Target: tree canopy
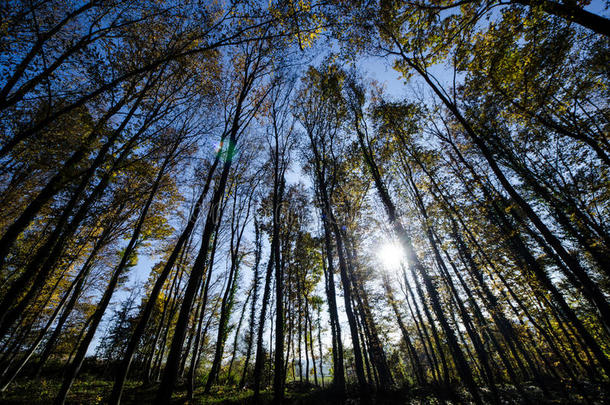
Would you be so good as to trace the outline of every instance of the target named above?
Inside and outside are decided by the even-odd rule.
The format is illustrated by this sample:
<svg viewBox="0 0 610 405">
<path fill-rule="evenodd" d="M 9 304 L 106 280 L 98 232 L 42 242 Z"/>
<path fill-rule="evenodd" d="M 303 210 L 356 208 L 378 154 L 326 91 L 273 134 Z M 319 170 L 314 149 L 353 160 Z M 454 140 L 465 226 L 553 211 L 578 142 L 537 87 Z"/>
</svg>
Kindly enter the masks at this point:
<svg viewBox="0 0 610 405">
<path fill-rule="evenodd" d="M 607 2 L 564 0 L 363 0 L 216 1 L 51 0 L 2 2 L 0 22 L 0 401 L 10 403 L 321 403 L 407 403 L 418 401 L 487 404 L 604 403 L 610 394 L 610 25 Z"/>
</svg>

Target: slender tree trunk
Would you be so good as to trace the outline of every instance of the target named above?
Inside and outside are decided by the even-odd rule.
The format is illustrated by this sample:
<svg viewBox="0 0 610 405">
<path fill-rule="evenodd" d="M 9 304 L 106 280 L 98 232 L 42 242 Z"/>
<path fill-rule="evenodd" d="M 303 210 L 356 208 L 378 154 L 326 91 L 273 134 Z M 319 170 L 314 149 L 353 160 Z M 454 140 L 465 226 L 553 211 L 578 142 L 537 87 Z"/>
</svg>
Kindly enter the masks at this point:
<svg viewBox="0 0 610 405">
<path fill-rule="evenodd" d="M 337 249 L 339 260 L 339 265 L 340 273 L 344 294 L 344 300 L 347 318 L 350 329 L 354 354 L 356 373 L 361 391 L 366 395 L 368 391 L 367 383 L 364 373 L 364 367 L 357 326 L 355 314 L 352 308 L 352 295 L 346 260 L 344 256 L 344 249 L 342 237 L 338 226 L 332 216 L 332 226 L 334 231 L 335 241 L 337 245 Z"/>
<path fill-rule="evenodd" d="M 354 288 L 354 295 L 361 310 L 363 330 L 367 338 L 371 360 L 374 365 L 374 369 L 379 380 L 377 385 L 381 390 L 386 391 L 390 390 L 394 382 L 390 369 L 388 365 L 386 356 L 380 341 L 376 326 L 371 312 L 371 308 L 368 299 L 367 294 L 357 274 L 352 273 L 351 277 Z M 356 262 L 356 253 L 353 239 L 344 234 L 346 242 L 350 246 L 346 249 L 348 264 L 353 269 Z"/>
<path fill-rule="evenodd" d="M 141 127 L 125 144 L 121 153 L 113 163 L 111 168 L 106 171 L 90 194 L 77 211 L 68 222 L 72 210 L 76 205 L 80 192 L 75 193 L 66 207 L 55 229 L 45 244 L 37 250 L 35 255 L 21 277 L 13 283 L 0 304 L 0 336 L 4 335 L 8 329 L 13 325 L 27 306 L 44 286 L 45 282 L 51 273 L 65 248 L 65 244 L 74 234 L 96 200 L 106 189 L 110 182 L 113 172 L 130 154 L 137 140 L 147 128 L 150 122 Z M 27 291 L 24 297 L 18 302 L 17 297 L 23 293 L 23 289 Z M 86 185 L 83 180 L 83 191 Z"/>
<path fill-rule="evenodd" d="M 407 305 L 413 319 L 425 353 L 431 368 L 433 379 L 440 383 L 442 378 L 442 376 L 438 362 L 431 339 L 425 324 L 414 293 L 408 281 L 406 271 L 403 265 L 402 268 L 402 274 L 406 291 L 404 293 Z M 409 302 L 410 298 L 413 302 L 412 306 Z M 415 310 L 414 314 L 413 306 Z"/>
<path fill-rule="evenodd" d="M 284 392 L 285 374 L 283 362 L 284 348 L 284 336 L 283 293 L 284 281 L 283 266 L 280 261 L 280 245 L 279 241 L 273 247 L 275 251 L 274 255 L 276 307 L 276 323 L 274 370 L 274 380 L 273 385 L 274 395 L 273 402 L 280 405 L 284 399 Z M 283 198 L 285 183 L 284 173 L 285 167 L 279 168 L 279 147 L 276 135 L 276 170 L 274 183 L 276 184 L 277 190 L 273 198 L 273 232 L 279 239 L 280 231 L 280 211 Z"/>
<path fill-rule="evenodd" d="M 255 234 L 255 256 L 253 277 L 252 284 L 252 289 L 253 293 L 252 302 L 250 309 L 250 323 L 248 333 L 246 354 L 244 362 L 244 366 L 242 376 L 239 385 L 240 389 L 244 387 L 246 383 L 246 378 L 247 370 L 250 360 L 254 337 L 254 334 L 256 326 L 256 306 L 258 301 L 259 277 L 259 269 L 261 257 L 262 245 L 260 228 L 256 216 L 254 220 Z"/>
<path fill-rule="evenodd" d="M 444 332 L 449 347 L 454 358 L 459 375 L 473 397 L 476 404 L 483 404 L 477 386 L 473 377 L 472 372 L 460 348 L 454 333 L 446 319 L 441 306 L 437 291 L 430 278 L 416 254 L 410 236 L 399 221 L 396 214 L 396 209 L 385 186 L 382 181 L 378 168 L 364 142 L 364 136 L 359 127 L 358 122 L 360 115 L 357 115 L 356 124 L 356 130 L 363 155 L 366 163 L 373 177 L 375 185 L 385 207 L 389 220 L 393 227 L 405 251 L 408 263 L 413 271 L 417 270 L 423 279 L 433 308 Z"/>
<path fill-rule="evenodd" d="M 343 348 L 340 325 L 338 315 L 334 277 L 333 249 L 329 227 L 326 219 L 323 220 L 324 231 L 324 240 L 327 263 L 325 270 L 326 288 L 329 311 L 329 315 L 331 322 L 331 329 L 333 333 L 333 387 L 340 396 L 345 393 L 345 378 L 343 354 Z"/>
<path fill-rule="evenodd" d="M 278 237 L 272 238 L 272 247 L 266 271 L 264 290 L 263 289 L 262 305 L 259 320 L 257 336 L 257 340 L 255 360 L 255 365 L 253 373 L 253 402 L 258 403 L 260 393 L 263 368 L 264 368 L 264 357 L 265 355 L 263 345 L 264 335 L 264 326 L 267 314 L 267 307 L 270 294 L 274 262 L 273 258 L 275 250 L 273 246 L 275 243 L 279 243 Z"/>
<path fill-rule="evenodd" d="M 409 333 L 400 313 L 394 294 L 393 290 L 387 275 L 383 279 L 383 284 L 388 302 L 395 316 L 404 341 L 408 351 L 417 383 L 422 387 L 425 383 L 423 368 L 419 359 L 418 354 L 411 341 Z"/>
<path fill-rule="evenodd" d="M 181 307 L 163 377 L 154 404 L 161 405 L 167 404 L 170 400 L 179 371 L 179 364 L 191 307 L 198 287 L 203 276 L 203 269 L 209 253 L 209 246 L 213 231 L 218 220 L 219 205 L 222 197 L 224 195 L 228 176 L 231 168 L 232 159 L 225 159 L 222 172 L 211 201 L 202 237 L 201 247 L 191 272 Z M 235 116 L 228 149 L 227 156 L 233 156 L 235 148 L 236 136 L 239 129 L 240 105 L 239 103 Z"/>
<path fill-rule="evenodd" d="M 318 316 L 317 325 L 318 337 L 317 335 L 318 340 L 319 356 L 320 361 L 319 363 L 319 367 L 321 378 L 321 383 L 323 390 L 325 387 L 324 364 L 323 359 L 322 341 L 321 338 L 321 320 L 320 311 L 318 308 Z"/>
<path fill-rule="evenodd" d="M 138 323 L 128 343 L 123 360 L 116 372 L 115 380 L 109 401 L 109 405 L 116 405 L 120 403 L 124 385 L 133 357 L 146 328 L 152 314 L 162 288 L 170 273 L 179 255 L 187 241 L 191 236 L 192 232 L 199 217 L 202 205 L 210 187 L 213 176 L 220 161 L 220 151 L 216 155 L 215 159 L 208 173 L 204 187 L 199 196 L 185 228 L 182 232 L 171 254 L 155 282 L 147 301 L 140 315 Z M 225 138 L 224 133 L 221 139 L 221 145 Z"/>
<path fill-rule="evenodd" d="M 155 356 L 162 330 L 163 332 L 166 317 L 170 319 L 173 316 L 175 308 L 174 301 L 175 301 L 174 296 L 178 294 L 181 281 L 184 273 L 182 263 L 185 253 L 189 250 L 190 240 L 186 247 L 182 251 L 180 259 L 177 268 L 177 273 L 173 278 L 168 288 L 161 312 L 161 318 L 159 321 L 151 343 L 150 352 L 144 364 L 144 369 L 142 373 L 142 381 L 145 386 L 150 383 L 152 379 L 153 370 L 155 363 Z M 124 357 L 119 368 L 119 372 L 122 373 L 123 371 L 122 367 L 129 352 Z M 128 348 L 133 337 L 133 333 L 128 343 Z"/>
<path fill-rule="evenodd" d="M 240 316 L 237 325 L 234 338 L 232 351 L 231 356 L 231 360 L 227 372 L 227 382 L 231 377 L 231 372 L 237 355 L 239 339 L 240 333 L 247 310 L 247 306 L 252 296 L 253 289 L 251 287 L 247 295 L 240 312 Z"/>
<path fill-rule="evenodd" d="M 585 270 L 574 256 L 567 251 L 557 236 L 553 234 L 536 213 L 530 204 L 520 195 L 507 178 L 493 156 L 486 143 L 479 135 L 462 114 L 456 105 L 451 102 L 426 72 L 403 53 L 399 42 L 395 40 L 403 60 L 423 78 L 436 95 L 451 112 L 464 129 L 468 136 L 478 148 L 496 177 L 512 199 L 521 209 L 544 238 L 547 243 L 551 246 L 582 285 L 585 296 L 589 298 L 597 309 L 602 323 L 606 331 L 610 331 L 610 306 L 604 295 L 597 286 L 590 278 Z M 607 373 L 610 369 L 610 363 L 604 355 L 600 360 Z"/>
<path fill-rule="evenodd" d="M 213 267 L 215 262 L 215 258 L 219 236 L 225 206 L 224 203 L 222 209 L 221 207 L 220 217 L 214 233 L 215 235 L 208 266 L 205 283 L 202 294 L 200 309 L 199 319 L 196 338 L 187 383 L 187 396 L 189 401 L 193 401 L 194 390 L 195 386 L 195 373 L 199 363 L 200 342 L 206 336 L 201 334 L 201 327 L 203 323 L 204 314 L 206 310 Z M 212 317 L 210 315 L 209 325 Z M 207 332 L 207 325 L 206 327 L 206 334 Z"/>
<path fill-rule="evenodd" d="M 365 394 L 368 390 L 364 371 L 363 362 L 355 316 L 351 304 L 351 290 L 344 250 L 342 235 L 336 220 L 333 214 L 328 193 L 322 173 L 321 162 L 321 158 L 315 142 L 311 137 L 311 148 L 314 153 L 315 159 L 315 173 L 321 200 L 323 204 L 323 215 L 333 232 L 337 246 L 337 250 L 339 261 L 339 265 L 341 280 L 344 292 L 344 299 L 347 318 L 350 329 L 354 353 L 356 372 L 361 391 Z"/>
<path fill-rule="evenodd" d="M 120 262 L 112 274 L 111 278 L 102 298 L 98 304 L 92 318 L 91 324 L 83 340 L 79 345 L 74 358 L 67 368 L 61 388 L 55 400 L 56 405 L 64 405 L 68 393 L 81 366 L 91 342 L 107 307 L 123 273 L 131 257 L 135 252 L 142 228 L 150 207 L 160 186 L 165 171 L 178 145 L 176 141 L 171 152 L 165 159 L 153 184 L 152 189 L 135 226 L 132 236 L 125 249 Z"/>
<path fill-rule="evenodd" d="M 314 348 L 313 329 L 312 321 L 308 303 L 308 300 L 306 300 L 306 310 L 307 322 L 309 326 L 309 335 L 310 351 L 312 363 L 313 372 L 314 376 L 314 382 L 317 387 L 319 385 L 317 371 Z"/>
<path fill-rule="evenodd" d="M 237 286 L 237 281 L 241 259 L 241 256 L 239 251 L 244 230 L 247 224 L 247 215 L 244 220 L 243 225 L 240 230 L 239 219 L 234 218 L 239 214 L 236 209 L 236 204 L 237 194 L 236 192 L 233 207 L 232 231 L 231 244 L 231 263 L 226 288 L 222 298 L 220 316 L 215 353 L 211 369 L 208 375 L 204 391 L 207 395 L 218 377 L 225 345 L 229 330 L 228 325 L 231 315 L 234 301 L 234 297 Z M 248 203 L 248 209 L 247 214 L 249 216 L 251 199 Z"/>
</svg>

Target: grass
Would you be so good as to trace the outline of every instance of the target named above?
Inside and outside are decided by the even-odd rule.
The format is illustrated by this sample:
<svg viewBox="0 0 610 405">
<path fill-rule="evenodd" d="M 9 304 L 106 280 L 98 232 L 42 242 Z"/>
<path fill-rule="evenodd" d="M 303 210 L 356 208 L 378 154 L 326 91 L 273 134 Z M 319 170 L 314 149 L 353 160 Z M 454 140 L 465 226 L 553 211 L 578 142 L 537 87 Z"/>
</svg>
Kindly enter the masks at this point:
<svg viewBox="0 0 610 405">
<path fill-rule="evenodd" d="M 61 383 L 60 379 L 42 379 L 37 381 L 25 380 L 17 381 L 5 392 L 0 395 L 0 403 L 10 405 L 40 405 L 52 403 Z M 68 397 L 67 404 L 74 405 L 81 404 L 85 405 L 102 404 L 104 399 L 111 391 L 113 382 L 109 380 L 101 380 L 86 377 L 75 382 Z M 240 389 L 218 386 L 208 395 L 203 394 L 203 387 L 199 387 L 195 392 L 195 400 L 193 405 L 234 405 L 251 403 L 253 392 L 248 389 Z M 284 404 L 302 405 L 311 404 L 318 405 L 337 404 L 339 400 L 330 395 L 328 391 L 320 389 L 302 389 L 294 390 L 289 386 L 286 392 Z M 142 386 L 139 382 L 128 381 L 122 403 L 127 404 L 147 404 L 152 402 L 156 393 L 157 385 Z M 172 404 L 188 404 L 186 390 L 178 387 L 172 399 Z M 262 391 L 259 404 L 263 405 L 270 404 L 272 399 L 272 391 Z M 379 403 L 406 404 L 405 399 L 387 398 Z M 345 405 L 361 403 L 356 397 L 344 401 Z M 435 401 L 429 402 L 424 403 L 436 403 Z"/>
<path fill-rule="evenodd" d="M 413 390 L 405 389 L 371 397 L 365 400 L 355 395 L 341 399 L 333 397 L 329 391 L 303 386 L 288 384 L 284 403 L 290 405 L 328 405 L 340 403 L 344 405 L 375 404 L 399 405 L 433 404 L 450 403 L 447 393 L 436 387 Z M 60 379 L 41 379 L 36 381 L 28 380 L 17 381 L 5 392 L 0 394 L 0 403 L 10 405 L 40 405 L 52 403 L 61 383 Z M 85 405 L 101 404 L 111 391 L 113 382 L 85 376 L 74 384 L 68 397 L 67 403 L 72 405 L 81 404 Z M 203 387 L 196 388 L 194 401 L 191 405 L 234 405 L 251 403 L 252 391 L 247 389 L 240 389 L 218 386 L 208 395 L 203 394 Z M 138 381 L 128 381 L 122 403 L 127 405 L 136 404 L 150 404 L 156 395 L 157 385 L 142 386 Z M 535 404 L 562 404 L 583 403 L 582 399 L 571 395 L 566 396 L 566 391 L 561 395 L 556 391 L 553 400 L 537 398 Z M 172 400 L 173 405 L 188 405 L 185 387 L 178 387 Z M 515 395 L 514 389 L 502 389 L 503 403 L 510 404 L 518 404 L 522 403 Z M 273 394 L 269 391 L 262 391 L 260 405 L 270 404 Z M 608 397 L 600 391 L 592 403 L 604 404 Z M 591 388 L 595 391 L 601 387 Z M 462 397 L 467 396 L 463 391 Z"/>
</svg>

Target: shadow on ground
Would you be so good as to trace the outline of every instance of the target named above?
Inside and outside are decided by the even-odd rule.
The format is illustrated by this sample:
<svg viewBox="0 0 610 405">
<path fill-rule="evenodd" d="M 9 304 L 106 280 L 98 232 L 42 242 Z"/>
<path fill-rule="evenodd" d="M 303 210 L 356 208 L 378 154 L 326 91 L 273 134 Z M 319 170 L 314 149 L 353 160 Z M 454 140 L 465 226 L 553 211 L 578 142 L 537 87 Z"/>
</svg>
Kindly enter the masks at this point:
<svg viewBox="0 0 610 405">
<path fill-rule="evenodd" d="M 432 386 L 414 389 L 403 389 L 382 393 L 373 393 L 365 397 L 352 391 L 342 398 L 329 391 L 310 384 L 293 382 L 287 383 L 285 405 L 328 405 L 332 404 L 349 405 L 402 405 L 471 403 L 468 393 L 462 389 L 454 387 L 450 389 Z M 610 403 L 608 392 L 599 385 L 582 382 L 578 388 L 558 381 L 546 395 L 535 385 L 524 385 L 520 392 L 513 385 L 497 385 L 501 404 L 512 405 L 532 405 L 603 404 Z M 0 394 L 0 403 L 10 405 L 40 405 L 52 403 L 60 384 L 60 380 L 50 379 L 34 381 L 18 381 L 5 392 Z M 112 381 L 86 378 L 75 383 L 66 404 L 77 405 L 103 404 L 112 387 Z M 201 388 L 196 391 L 194 405 L 252 405 L 252 390 L 218 387 L 210 395 L 204 395 Z M 143 386 L 135 382 L 128 382 L 122 405 L 144 405 L 152 403 L 158 385 Z M 171 405 L 188 405 L 185 387 L 178 387 Z M 263 391 L 258 405 L 271 404 L 273 394 L 269 391 Z M 495 403 L 489 389 L 481 386 L 481 393 L 486 403 Z"/>
</svg>

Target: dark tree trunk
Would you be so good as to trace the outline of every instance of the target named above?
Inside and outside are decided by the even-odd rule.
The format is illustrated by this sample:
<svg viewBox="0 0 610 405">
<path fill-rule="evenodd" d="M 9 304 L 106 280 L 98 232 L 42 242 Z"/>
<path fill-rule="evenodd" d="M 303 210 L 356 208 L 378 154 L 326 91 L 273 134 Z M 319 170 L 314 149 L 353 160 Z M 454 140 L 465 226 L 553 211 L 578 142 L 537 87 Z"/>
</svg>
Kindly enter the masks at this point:
<svg viewBox="0 0 610 405">
<path fill-rule="evenodd" d="M 212 234 L 217 222 L 220 202 L 225 192 L 227 180 L 232 163 L 232 159 L 226 159 L 213 196 L 210 202 L 210 207 L 202 236 L 201 248 L 193 266 L 191 274 L 188 281 L 175 330 L 163 377 L 154 404 L 163 405 L 170 401 L 179 370 L 179 364 L 193 301 L 197 290 L 203 277 L 203 270 L 208 256 Z M 239 129 L 239 120 L 241 104 L 238 104 L 226 156 L 233 156 L 234 152 L 237 133 Z"/>
<path fill-rule="evenodd" d="M 215 258 L 224 209 L 227 207 L 224 203 L 219 214 L 219 219 L 214 232 L 214 241 L 211 250 L 210 258 L 207 267 L 208 268 L 204 285 L 200 304 L 198 309 L 199 313 L 196 317 L 198 321 L 196 334 L 195 345 L 191 359 L 191 364 L 189 370 L 187 382 L 187 398 L 191 401 L 193 401 L 194 390 L 195 386 L 195 374 L 198 367 L 200 355 L 200 343 L 205 337 L 209 323 L 211 323 L 212 316 L 210 316 L 203 335 L 201 332 L 204 316 L 207 306 L 210 285 L 211 283 L 213 267 L 215 262 Z M 183 361 L 186 362 L 186 356 L 184 356 Z M 190 346 L 190 343 L 186 346 Z"/>
<path fill-rule="evenodd" d="M 346 313 L 351 335 L 355 361 L 356 373 L 361 391 L 365 394 L 368 390 L 364 371 L 362 355 L 355 316 L 351 304 L 351 290 L 343 243 L 342 235 L 332 210 L 325 181 L 322 173 L 321 158 L 314 139 L 310 136 L 311 146 L 315 159 L 315 174 L 323 210 L 322 214 L 325 222 L 334 234 L 338 257 L 341 280 L 344 292 L 344 298 Z"/>
<path fill-rule="evenodd" d="M 127 346 L 124 357 L 116 373 L 115 380 L 109 401 L 109 405 L 116 405 L 120 403 L 124 385 L 133 357 L 147 326 L 162 288 L 170 274 L 179 255 L 182 251 L 187 241 L 191 236 L 192 232 L 199 217 L 203 203 L 210 187 L 211 182 L 217 167 L 220 161 L 220 152 L 218 152 L 209 170 L 204 187 L 199 196 L 185 228 L 182 232 L 171 254 L 155 282 L 144 308 L 141 313 L 137 324 Z M 221 139 L 221 143 L 225 140 L 225 134 Z"/>
<path fill-rule="evenodd" d="M 221 309 L 214 357 L 204 390 L 207 395 L 218 377 L 225 345 L 229 330 L 228 325 L 232 312 L 235 293 L 237 286 L 237 280 L 242 257 L 239 251 L 243 234 L 247 224 L 252 198 L 249 199 L 246 214 L 240 229 L 240 221 L 236 216 L 240 214 L 236 208 L 237 193 L 236 191 L 233 205 L 231 245 L 230 249 L 231 257 L 231 263 L 226 288 L 221 301 Z"/>
<path fill-rule="evenodd" d="M 261 234 L 259 224 L 255 216 L 254 224 L 255 232 L 255 256 L 252 286 L 251 292 L 253 290 L 252 303 L 250 309 L 250 317 L 248 333 L 246 354 L 244 362 L 244 366 L 241 379 L 239 386 L 241 388 L 245 387 L 247 370 L 250 360 L 254 338 L 254 334 L 256 326 L 256 306 L 258 301 L 259 277 L 259 271 L 262 247 Z"/>
<path fill-rule="evenodd" d="M 250 300 L 253 292 L 253 288 L 250 288 L 243 303 L 236 329 L 232 347 L 231 358 L 227 372 L 227 380 L 231 378 L 231 372 L 233 368 L 233 365 L 236 359 L 238 350 L 239 340 L 240 334 L 245 316 L 248 309 L 247 307 Z"/>
<path fill-rule="evenodd" d="M 273 386 L 274 394 L 273 402 L 280 405 L 284 399 L 284 387 L 285 377 L 283 356 L 284 354 L 284 339 L 283 290 L 284 284 L 283 267 L 280 261 L 280 244 L 278 240 L 274 247 L 275 274 L 276 312 L 275 324 L 276 333 L 275 337 L 274 378 Z M 283 198 L 285 183 L 284 173 L 285 167 L 279 168 L 279 155 L 276 154 L 276 160 L 278 167 L 276 168 L 275 183 L 278 190 L 274 195 L 273 200 L 273 205 L 274 209 L 273 216 L 273 232 L 279 239 L 280 231 L 280 211 Z M 278 150 L 277 137 L 276 139 L 276 151 Z"/>
<path fill-rule="evenodd" d="M 89 272 L 93 266 L 93 261 L 97 254 L 107 242 L 109 235 L 112 231 L 113 226 L 107 225 L 97 242 L 95 244 L 88 258 L 75 278 L 71 287 L 66 293 L 66 297 L 71 293 L 70 299 L 65 306 L 61 315 L 50 337 L 46 342 L 45 347 L 39 358 L 35 368 L 36 372 L 33 378 L 38 378 L 55 345 L 61 334 L 64 325 L 75 306 L 80 296 L 86 281 Z"/>
<path fill-rule="evenodd" d="M 274 262 L 273 258 L 275 250 L 274 244 L 279 242 L 278 238 L 272 238 L 272 247 L 266 271 L 262 301 L 262 305 L 260 312 L 257 336 L 255 363 L 253 374 L 253 401 L 256 403 L 259 399 L 262 380 L 262 374 L 264 366 L 264 356 L 263 339 L 264 327 L 267 314 L 267 307 L 270 296 L 273 270 Z"/>
<path fill-rule="evenodd" d="M 338 315 L 334 277 L 333 249 L 329 227 L 326 219 L 323 219 L 323 228 L 327 267 L 325 265 L 325 269 L 326 292 L 329 310 L 329 315 L 331 322 L 331 330 L 333 333 L 333 387 L 340 396 L 345 392 L 345 381 L 342 338 Z"/>
<path fill-rule="evenodd" d="M 466 133 L 478 148 L 496 177 L 515 203 L 520 207 L 523 212 L 541 234 L 547 243 L 551 246 L 582 285 L 584 293 L 592 302 L 597 309 L 603 325 L 606 331 L 610 331 L 610 306 L 605 297 L 596 284 L 591 280 L 586 271 L 575 257 L 567 251 L 557 236 L 556 237 L 536 213 L 530 204 L 520 195 L 507 178 L 498 164 L 484 139 L 483 140 L 462 114 L 456 105 L 450 101 L 437 85 L 423 69 L 404 54 L 401 49 L 403 60 L 423 78 L 436 95 L 451 112 L 464 129 Z M 607 372 L 610 368 L 610 361 L 603 355 L 602 365 Z M 396 45 L 400 48 L 400 43 Z"/>
<path fill-rule="evenodd" d="M 65 208 L 54 230 L 44 245 L 39 248 L 20 278 L 13 283 L 0 304 L 0 336 L 4 335 L 9 328 L 13 325 L 27 306 L 44 286 L 45 282 L 51 273 L 65 248 L 65 244 L 76 231 L 93 204 L 106 189 L 110 182 L 113 173 L 128 156 L 131 152 L 137 140 L 144 132 L 152 122 L 148 120 L 126 143 L 121 153 L 113 163 L 110 169 L 106 171 L 90 194 L 70 220 L 70 215 L 90 179 L 84 179 L 79 186 L 79 191 L 75 192 Z M 20 300 L 16 299 L 27 290 L 25 296 Z"/>
<path fill-rule="evenodd" d="M 542 0 L 511 0 L 515 3 L 532 7 L 539 7 L 544 11 L 550 14 L 564 19 L 570 22 L 574 22 L 599 34 L 610 37 L 610 20 L 602 16 L 590 12 L 578 6 L 576 2 L 564 1 Z"/>
<path fill-rule="evenodd" d="M 79 149 L 71 155 L 63 165 L 59 172 L 52 177 L 45 186 L 28 205 L 16 220 L 9 226 L 0 240 L 0 268 L 2 268 L 11 248 L 18 237 L 31 223 L 44 205 L 50 201 L 60 190 L 74 170 L 76 166 L 86 155 L 92 143 L 100 136 L 100 132 L 110 118 L 123 107 L 127 101 L 127 97 L 123 97 L 120 101 L 113 106 L 100 120 Z M 64 213 L 59 219 L 53 234 L 50 238 L 51 242 L 58 237 L 80 197 L 93 177 L 96 171 L 104 162 L 110 149 L 116 142 L 138 109 L 151 84 L 150 80 L 136 99 L 125 117 L 97 153 L 95 158 L 86 171 L 81 175 L 81 179 L 71 198 L 64 208 Z"/>
<path fill-rule="evenodd" d="M 411 341 L 410 335 L 400 313 L 390 282 L 387 278 L 384 278 L 383 283 L 387 298 L 398 323 L 402 336 L 408 351 L 413 368 L 416 380 L 419 385 L 422 386 L 426 383 L 422 366 L 417 352 Z"/>
<path fill-rule="evenodd" d="M 407 277 L 406 269 L 402 266 L 401 266 L 403 281 L 405 287 L 404 296 L 412 318 L 413 319 L 427 359 L 431 369 L 432 369 L 432 375 L 435 382 L 440 383 L 442 379 L 442 376 L 432 342 L 419 308 L 413 289 L 409 283 Z M 409 302 L 413 300 L 413 305 Z"/>
<path fill-rule="evenodd" d="M 386 210 L 389 220 L 393 227 L 405 251 L 408 263 L 413 271 L 417 270 L 423 279 L 434 311 L 443 330 L 453 357 L 455 361 L 458 373 L 473 397 L 476 404 L 483 404 L 477 386 L 473 377 L 472 372 L 460 348 L 454 333 L 449 324 L 443 312 L 437 290 L 416 254 L 410 236 L 399 221 L 396 214 L 396 209 L 383 182 L 378 168 L 365 143 L 364 136 L 359 127 L 360 113 L 356 114 L 356 129 L 361 149 L 368 167 L 373 177 L 375 185 Z"/>
<path fill-rule="evenodd" d="M 74 358 L 68 366 L 65 373 L 63 382 L 59 392 L 54 402 L 57 405 L 64 405 L 68 393 L 79 371 L 88 349 L 106 309 L 119 282 L 120 277 L 127 266 L 132 254 L 135 254 L 142 227 L 147 216 L 150 207 L 155 197 L 160 185 L 166 169 L 178 145 L 177 141 L 171 152 L 165 159 L 160 169 L 152 187 L 150 194 L 144 206 L 133 231 L 132 236 L 125 249 L 120 262 L 113 272 L 107 287 L 92 317 L 91 324 L 86 334 L 83 339 L 79 344 Z"/>
</svg>

